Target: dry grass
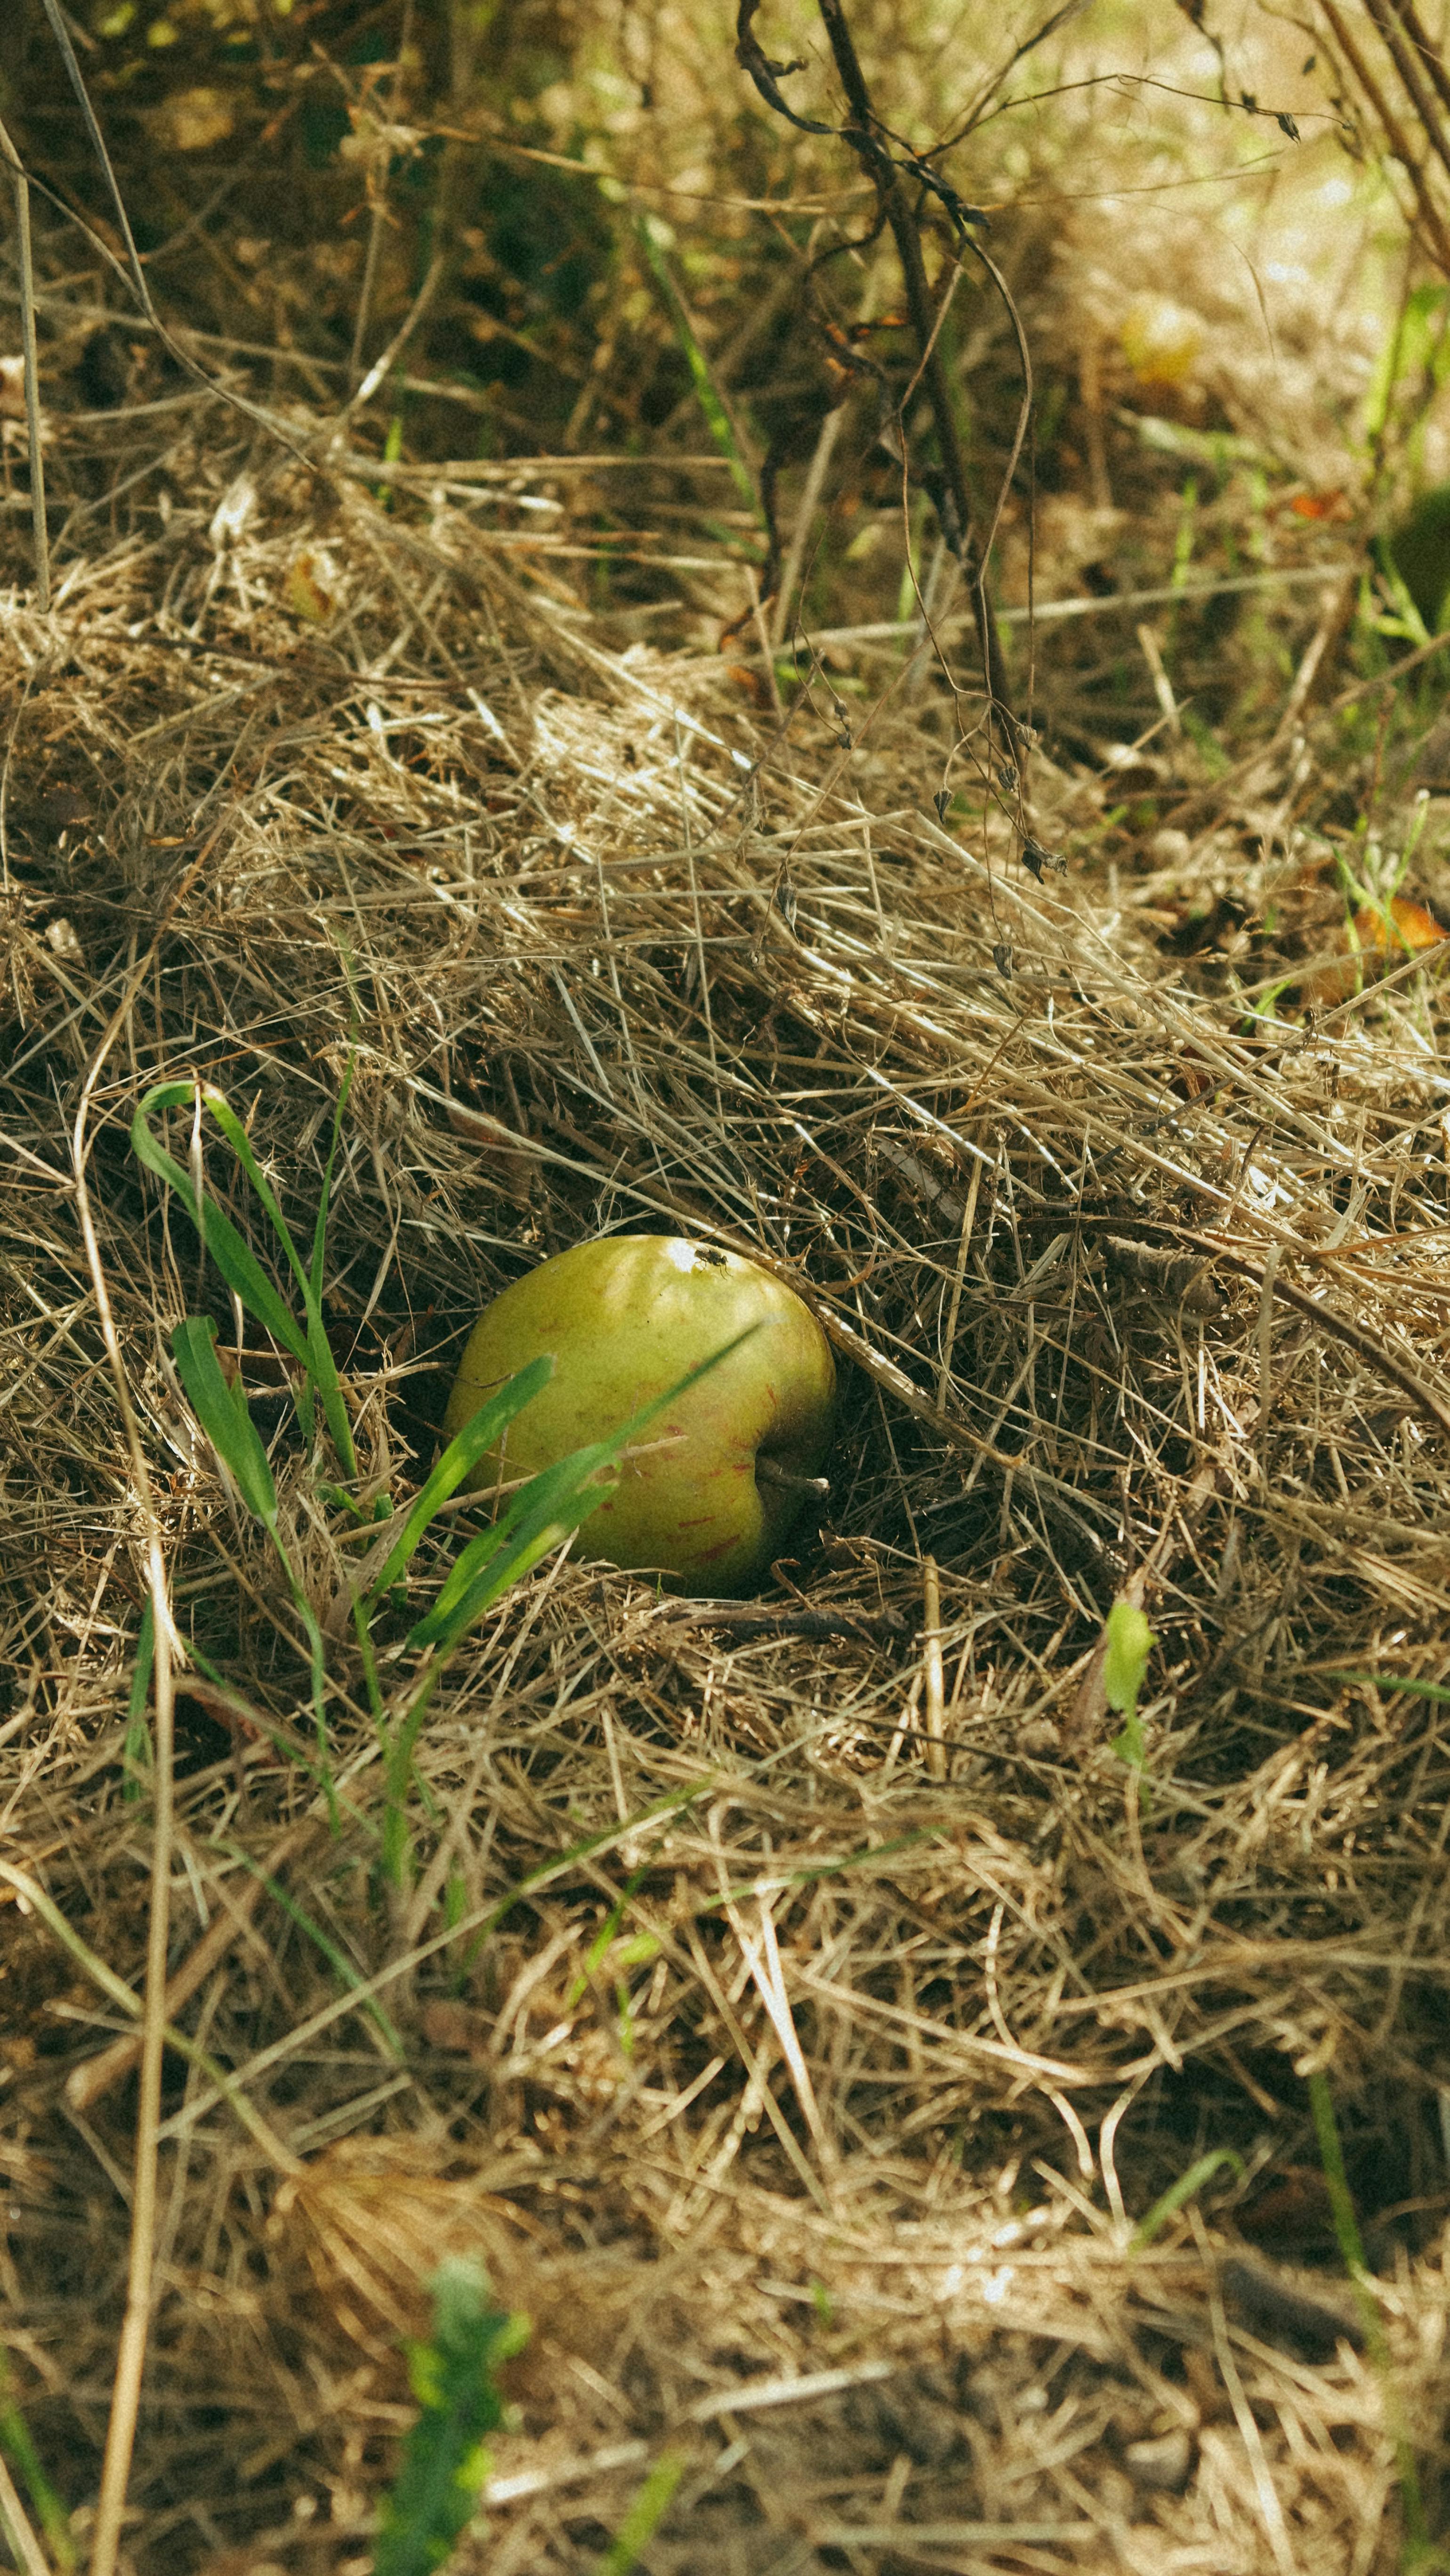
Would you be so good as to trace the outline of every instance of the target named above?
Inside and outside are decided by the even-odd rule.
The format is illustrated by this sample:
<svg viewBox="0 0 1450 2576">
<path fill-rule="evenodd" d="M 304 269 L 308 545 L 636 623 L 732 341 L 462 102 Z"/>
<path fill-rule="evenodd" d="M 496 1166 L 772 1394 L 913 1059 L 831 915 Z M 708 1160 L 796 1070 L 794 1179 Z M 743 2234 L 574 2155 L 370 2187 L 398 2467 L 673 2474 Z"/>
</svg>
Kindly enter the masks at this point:
<svg viewBox="0 0 1450 2576">
<path fill-rule="evenodd" d="M 128 2025 L 73 1944 L 142 1988 L 154 1802 L 126 1742 L 149 1533 L 108 1373 L 68 1145 L 83 1096 L 98 1249 L 151 1479 L 182 1652 L 170 1943 L 175 2015 L 231 2086 L 167 2054 L 153 2316 L 122 2562 L 147 2576 L 357 2576 L 409 2408 L 399 2348 L 441 2252 L 473 2250 L 534 2324 L 487 2517 L 456 2563 L 495 2576 L 594 2569 L 654 2460 L 686 2461 L 650 2574 L 1390 2571 L 1402 2562 L 1396 2441 L 1407 2435 L 1437 2535 L 1445 2402 L 1446 2041 L 1450 1134 L 1434 961 L 1358 995 L 1344 973 L 1340 869 L 1444 906 L 1446 818 L 1434 751 L 1399 740 L 1384 683 L 1335 665 L 1348 545 L 1338 527 L 1278 521 L 1242 626 L 1194 641 L 1244 720 L 1222 777 L 1164 710 L 1148 648 L 1110 758 L 1087 618 L 1040 684 L 1064 700 L 1032 783 L 1035 835 L 1071 865 L 1035 884 L 926 663 L 896 641 L 844 635 L 787 710 L 749 637 L 712 649 L 741 600 L 712 456 L 382 469 L 294 408 L 316 474 L 174 384 L 123 427 L 52 416 L 57 608 L 5 602 L 6 1191 L 0 1252 L 7 1521 L 0 1859 L 49 1892 L 74 1942 L 6 1885 L 0 2160 L 9 2188 L 0 2299 L 15 2396 L 86 2545 L 124 2302 L 136 2075 L 96 2053 Z M 305 1655 L 285 1590 L 190 1422 L 165 1339 L 184 1311 L 233 1320 L 185 1222 L 143 1182 L 125 1135 L 140 1090 L 193 1072 L 224 1084 L 304 1237 L 350 1045 L 357 1060 L 329 1247 L 329 1299 L 365 1476 L 402 1492 L 430 1455 L 451 1362 L 482 1299 L 543 1255 L 600 1229 L 683 1230 L 773 1263 L 812 1299 L 843 1360 L 831 1503 L 745 1626 L 572 1559 L 548 1563 L 492 1612 L 437 1697 L 419 1753 L 413 1890 L 389 1905 L 375 1877 L 380 1765 L 355 1663 L 336 1640 L 329 1708 L 341 1823 L 313 1792 Z M 270 1354 L 243 1363 L 316 1611 L 336 1606 L 350 1554 L 314 1488 Z M 1334 2246 L 1305 2090 L 1327 2069 L 1375 2273 L 1390 2367 L 1366 2354 Z M 1142 1787 L 1111 1749 L 1098 1649 L 1106 1610 L 1127 1589 L 1153 1620 Z M 667 624 L 585 592 L 622 550 L 588 474 L 634 511 Z M 1348 997 L 1326 1019 L 1255 1016 L 1251 1001 L 1328 972 Z M 1234 2151 L 1143 2252 L 1132 2228 L 1199 2156 Z M 1234 579 L 1229 502 L 1198 560 Z M 1113 449 L 1119 492 L 1148 467 L 1130 436 Z M 1040 585 L 1076 590 L 1071 530 Z M 249 1218 L 210 1144 L 211 1186 Z"/>
</svg>

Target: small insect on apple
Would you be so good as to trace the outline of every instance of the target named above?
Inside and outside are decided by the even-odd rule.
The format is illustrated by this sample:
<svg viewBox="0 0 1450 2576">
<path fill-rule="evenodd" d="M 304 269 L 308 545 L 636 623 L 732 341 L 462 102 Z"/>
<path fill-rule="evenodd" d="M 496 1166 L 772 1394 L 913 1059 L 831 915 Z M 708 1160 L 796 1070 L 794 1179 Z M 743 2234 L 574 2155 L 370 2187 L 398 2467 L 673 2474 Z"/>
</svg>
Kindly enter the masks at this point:
<svg viewBox="0 0 1450 2576">
<path fill-rule="evenodd" d="M 819 1473 L 832 1432 L 836 1376 L 829 1344 L 816 1318 L 791 1288 L 741 1255 L 671 1236 L 611 1236 L 574 1246 L 509 1287 L 487 1308 L 471 1334 L 444 1419 L 450 1439 L 499 1385 L 543 1353 L 555 1358 L 555 1374 L 478 1466 L 476 1488 L 533 1475 L 581 1446 L 604 1439 L 648 1402 L 753 1325 L 760 1328 L 657 1418 L 580 1530 L 581 1552 L 621 1568 L 661 1573 L 671 1588 L 696 1595 L 739 1595 L 762 1580 L 807 1497 L 827 1490 Z"/>
</svg>

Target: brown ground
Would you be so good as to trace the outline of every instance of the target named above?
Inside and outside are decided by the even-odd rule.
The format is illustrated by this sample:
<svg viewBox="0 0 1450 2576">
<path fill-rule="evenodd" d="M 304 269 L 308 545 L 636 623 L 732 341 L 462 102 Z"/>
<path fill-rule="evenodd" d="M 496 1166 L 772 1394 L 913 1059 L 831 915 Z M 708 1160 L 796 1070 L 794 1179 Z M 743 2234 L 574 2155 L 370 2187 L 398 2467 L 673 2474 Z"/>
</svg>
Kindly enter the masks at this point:
<svg viewBox="0 0 1450 2576">
<path fill-rule="evenodd" d="M 4 1581 L 0 2318 L 15 2403 L 86 2551 L 125 2303 L 140 2095 L 133 2064 L 95 2073 L 143 1989 L 156 1810 L 135 1681 L 149 1546 L 159 1545 L 179 1638 L 169 1964 L 206 1970 L 171 2009 L 209 2063 L 165 2055 L 151 2325 L 122 2554 L 139 2576 L 358 2576 L 412 2410 L 400 2351 L 442 2253 L 473 2252 L 534 2327 L 463 2572 L 594 2571 L 662 2460 L 679 2481 L 638 2562 L 654 2576 L 1384 2573 L 1441 2532 L 1447 2186 L 1447 1099 L 1436 981 L 1385 931 L 1360 969 L 1344 928 L 1366 891 L 1448 920 L 1450 818 L 1433 657 L 1377 632 L 1360 523 L 1290 507 L 1305 475 L 1191 443 L 1249 428 L 1202 404 L 1073 370 L 1035 576 L 1048 601 L 1168 586 L 1196 474 L 1193 596 L 1037 626 L 1033 876 L 978 754 L 969 644 L 948 583 L 935 596 L 959 697 L 889 637 L 900 577 L 842 549 L 808 687 L 735 636 L 754 527 L 689 407 L 649 462 L 480 458 L 443 402 L 390 478 L 379 426 L 287 381 L 284 446 L 130 341 L 123 412 L 84 392 L 89 305 L 56 260 L 47 294 L 54 611 L 32 604 L 21 432 L 11 435 L 5 671 Z M 494 1608 L 446 1675 L 417 1748 L 408 1885 L 381 1884 L 379 1747 L 345 1622 L 330 1634 L 328 1729 L 338 1815 L 317 1788 L 302 1632 L 272 1549 L 229 1490 L 176 1382 L 166 1335 L 184 1312 L 234 1318 L 190 1227 L 128 1151 L 139 1093 L 193 1073 L 223 1086 L 304 1243 L 351 1051 L 326 1288 L 365 1480 L 404 1498 L 426 1470 L 460 1337 L 488 1293 L 588 1233 L 680 1230 L 765 1257 L 807 1292 L 836 1341 L 843 1396 L 829 1502 L 741 1627 L 555 1555 Z M 257 1330 L 241 1372 L 271 1454 L 293 1566 L 324 1625 L 353 1562 Z M 1141 1774 L 1113 1750 L 1100 1638 L 1125 1590 L 1152 1620 Z M 1314 2079 L 1332 2108 L 1369 2261 L 1367 2304 L 1347 2279 L 1310 2105 Z M 211 1190 L 248 1229 L 257 1207 L 213 1130 L 199 1141 Z M 415 1617 L 447 1558 L 429 1542 L 413 1566 Z M 841 452 L 876 472 L 854 413 Z"/>
</svg>

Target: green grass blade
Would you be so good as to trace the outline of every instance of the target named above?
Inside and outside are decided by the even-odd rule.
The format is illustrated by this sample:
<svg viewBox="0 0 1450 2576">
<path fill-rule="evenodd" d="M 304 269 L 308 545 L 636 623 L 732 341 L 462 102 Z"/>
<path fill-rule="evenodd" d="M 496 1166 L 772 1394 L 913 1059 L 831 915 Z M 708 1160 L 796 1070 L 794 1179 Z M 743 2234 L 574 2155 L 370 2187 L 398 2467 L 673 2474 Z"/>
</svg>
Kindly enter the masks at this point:
<svg viewBox="0 0 1450 2576">
<path fill-rule="evenodd" d="M 687 1373 L 628 1420 L 609 1439 L 582 1448 L 542 1472 L 521 1489 L 498 1524 L 465 1548 L 431 1611 L 412 1631 L 407 1643 L 413 1648 L 433 1644 L 445 1655 L 492 1602 L 546 1552 L 586 1520 L 602 1498 L 597 1480 L 664 1411 L 761 1329 L 753 1324 Z"/>
<path fill-rule="evenodd" d="M 303 1263 L 280 1206 L 262 1170 L 243 1125 L 222 1093 L 212 1085 L 201 1086 L 202 1105 L 209 1109 L 262 1204 L 304 1298 L 310 1293 L 310 1275 Z"/>
<path fill-rule="evenodd" d="M 446 1657 L 483 1614 L 546 1555 L 575 1532 L 583 1515 L 563 1520 L 545 1519 L 539 1527 L 527 1530 L 503 1553 L 492 1572 L 472 1586 L 459 1602 L 451 1618 L 447 1618 L 422 1642 L 436 1645 L 440 1656 Z"/>
<path fill-rule="evenodd" d="M 552 1357 L 543 1356 L 515 1375 L 472 1415 L 446 1448 L 409 1511 L 379 1573 L 370 1581 L 362 1602 L 368 1614 L 404 1570 L 431 1521 L 515 1417 L 550 1380 L 555 1366 Z"/>
<path fill-rule="evenodd" d="M 333 1158 L 330 1150 L 319 1221 L 322 1234 L 314 1244 L 314 1268 L 305 1267 L 280 1206 L 263 1173 L 243 1127 L 222 1093 L 207 1085 L 202 1095 L 263 1205 L 301 1292 L 307 1319 L 306 1362 L 345 1476 L 351 1481 L 357 1474 L 356 1454 L 336 1366 L 323 1319 L 318 1251 L 325 1239 L 326 1206 Z M 340 1104 L 350 1085 L 345 1078 Z"/>
<path fill-rule="evenodd" d="M 133 1118 L 130 1141 L 138 1160 L 175 1192 L 227 1283 L 254 1319 L 307 1368 L 312 1363 L 309 1340 L 237 1229 L 221 1210 L 206 1200 L 198 1201 L 189 1175 L 157 1142 L 148 1123 L 151 1112 L 187 1106 L 196 1097 L 194 1084 L 174 1083 L 155 1087 L 145 1095 Z"/>
<path fill-rule="evenodd" d="M 76 2565 L 76 2553 L 66 2508 L 45 2474 L 19 2407 L 15 2404 L 4 2345 L 0 2343 L 0 2451 L 21 2476 L 29 2492 L 31 2504 L 58 2569 L 66 2576 Z"/>
<path fill-rule="evenodd" d="M 277 1493 L 263 1444 L 249 1415 L 240 1381 L 230 1389 L 219 1367 L 211 1320 L 191 1318 L 176 1327 L 171 1340 L 183 1386 L 202 1426 L 246 1504 L 271 1537 L 308 1642 L 310 1700 L 318 1744 L 319 1777 L 336 1830 L 337 1809 L 327 1756 L 325 1705 L 325 1645 L 320 1625 L 283 1543 L 279 1527 Z"/>
<path fill-rule="evenodd" d="M 356 1478 L 357 1464 L 351 1428 L 322 1314 L 320 1290 L 300 1256 L 281 1209 L 235 1112 L 215 1086 L 179 1082 L 154 1087 L 144 1096 L 132 1121 L 131 1144 L 140 1161 L 177 1193 L 231 1290 L 264 1329 L 302 1364 L 307 1376 L 297 1404 L 306 1437 L 312 1437 L 311 1394 L 314 1387 L 346 1477 Z M 151 1114 L 188 1105 L 199 1096 L 203 1106 L 210 1111 L 261 1202 L 302 1295 L 306 1316 L 305 1330 L 267 1276 L 237 1228 L 210 1200 L 197 1197 L 190 1175 L 159 1145 L 150 1128 Z M 319 1223 L 325 1228 L 327 1190 Z"/>
<path fill-rule="evenodd" d="M 1331 1672 L 1325 1676 L 1328 1680 L 1381 1690 L 1420 1696 L 1439 1703 L 1450 1703 L 1450 1687 L 1413 1677 L 1371 1673 Z"/>
<path fill-rule="evenodd" d="M 503 1588 L 528 1568 L 521 1561 L 536 1544 L 539 1555 L 571 1533 L 602 1498 L 592 1482 L 598 1461 L 593 1450 L 579 1451 L 533 1478 L 515 1497 L 499 1522 L 470 1541 L 452 1568 L 432 1608 L 410 1633 L 407 1646 L 416 1649 L 432 1645 L 446 1653 Z"/>
<path fill-rule="evenodd" d="M 1242 2160 L 1233 2150 L 1218 2149 L 1201 2156 L 1156 2201 L 1138 2225 L 1129 2241 L 1128 2252 L 1132 2254 L 1144 2250 L 1167 2221 L 1212 2178 L 1213 2174 L 1226 2165 L 1234 2169 L 1241 2182 L 1246 2170 Z"/>
<path fill-rule="evenodd" d="M 598 2564 L 597 2576 L 631 2576 L 669 2507 L 689 2460 L 683 2451 L 666 2450 L 654 2464 L 621 2521 L 616 2536 Z"/>
<path fill-rule="evenodd" d="M 713 375 L 653 229 L 654 219 L 646 215 L 638 219 L 637 234 L 649 268 L 668 307 L 705 420 L 718 451 L 725 459 L 742 500 L 753 513 L 760 511 L 755 481 L 741 452 L 732 423 L 714 381 Z"/>
<path fill-rule="evenodd" d="M 525 1484 L 495 1528 L 482 1532 L 463 1550 L 431 1611 L 413 1629 L 406 1643 L 414 1651 L 430 1645 L 438 1650 L 405 1716 L 396 1726 L 387 1751 L 383 1866 L 391 1884 L 404 1885 L 407 1853 L 406 1807 L 416 1740 L 448 1654 L 487 1609 L 598 1507 L 598 1478 L 614 1464 L 626 1446 L 665 1409 L 761 1329 L 750 1326 L 638 1412 L 608 1439 L 572 1453 Z"/>
<path fill-rule="evenodd" d="M 276 1535 L 277 1495 L 265 1449 L 249 1414 L 240 1380 L 230 1388 L 220 1367 L 215 1348 L 215 1328 L 210 1319 L 188 1318 L 174 1328 L 171 1339 L 179 1376 L 197 1418 L 246 1505 L 256 1519 Z"/>
</svg>

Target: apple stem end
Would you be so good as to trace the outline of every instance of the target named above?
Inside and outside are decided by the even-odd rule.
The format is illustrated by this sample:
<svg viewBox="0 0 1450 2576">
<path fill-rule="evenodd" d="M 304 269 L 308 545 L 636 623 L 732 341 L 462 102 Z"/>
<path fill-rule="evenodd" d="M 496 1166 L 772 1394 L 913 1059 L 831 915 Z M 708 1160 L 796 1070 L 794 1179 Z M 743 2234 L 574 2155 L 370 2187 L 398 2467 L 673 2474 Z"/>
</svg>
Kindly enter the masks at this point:
<svg viewBox="0 0 1450 2576">
<path fill-rule="evenodd" d="M 805 1476 L 785 1467 L 772 1457 L 759 1455 L 755 1462 L 755 1474 L 758 1480 L 796 1494 L 823 1497 L 829 1494 L 830 1488 L 829 1480 L 823 1476 Z"/>
</svg>

